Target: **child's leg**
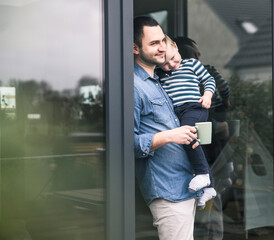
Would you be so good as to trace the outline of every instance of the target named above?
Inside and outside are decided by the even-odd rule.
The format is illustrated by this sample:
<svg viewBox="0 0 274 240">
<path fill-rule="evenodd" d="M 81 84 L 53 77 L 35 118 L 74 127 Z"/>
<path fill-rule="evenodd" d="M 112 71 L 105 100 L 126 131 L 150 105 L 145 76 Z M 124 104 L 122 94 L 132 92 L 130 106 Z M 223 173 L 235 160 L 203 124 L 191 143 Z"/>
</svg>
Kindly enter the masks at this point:
<svg viewBox="0 0 274 240">
<path fill-rule="evenodd" d="M 193 141 L 190 145 L 184 145 L 184 149 L 185 149 L 188 155 L 189 159 L 193 166 L 196 175 L 191 181 L 189 185 L 189 190 L 193 192 L 197 191 L 200 189 L 210 185 L 209 167 L 204 153 L 202 148 L 200 145 L 194 149 L 192 149 L 192 145 L 197 141 Z M 201 107 L 201 104 L 196 103 L 186 104 L 174 109 L 179 119 L 182 126 L 185 125 L 195 126 L 195 122 L 200 122 L 207 121 L 208 115 L 208 110 Z"/>
</svg>

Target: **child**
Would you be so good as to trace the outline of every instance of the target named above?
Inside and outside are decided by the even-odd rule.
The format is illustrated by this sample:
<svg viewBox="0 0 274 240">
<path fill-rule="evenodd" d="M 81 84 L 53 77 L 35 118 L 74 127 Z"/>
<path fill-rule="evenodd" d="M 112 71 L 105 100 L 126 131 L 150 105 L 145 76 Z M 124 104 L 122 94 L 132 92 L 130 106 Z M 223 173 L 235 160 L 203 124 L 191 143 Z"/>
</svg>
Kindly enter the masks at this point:
<svg viewBox="0 0 274 240">
<path fill-rule="evenodd" d="M 205 122 L 208 118 L 208 109 L 210 108 L 212 96 L 215 90 L 215 80 L 206 70 L 199 60 L 192 58 L 182 60 L 181 56 L 178 51 L 177 45 L 167 35 L 166 37 L 167 49 L 165 62 L 159 67 L 165 72 L 160 72 L 160 79 L 164 89 L 173 101 L 174 110 L 180 121 L 181 126 L 186 125 L 195 126 L 195 122 Z M 205 187 L 203 196 L 198 201 L 198 207 L 203 208 L 205 207 L 205 202 L 215 197 L 216 193 L 212 182 L 208 164 L 201 145 L 194 149 L 192 149 L 192 145 L 196 142 L 194 141 L 189 145 L 183 145 L 187 153 L 195 171 L 195 177 L 189 182 L 189 191 L 195 192 Z M 204 94 L 201 96 L 199 84 L 204 85 Z"/>
</svg>

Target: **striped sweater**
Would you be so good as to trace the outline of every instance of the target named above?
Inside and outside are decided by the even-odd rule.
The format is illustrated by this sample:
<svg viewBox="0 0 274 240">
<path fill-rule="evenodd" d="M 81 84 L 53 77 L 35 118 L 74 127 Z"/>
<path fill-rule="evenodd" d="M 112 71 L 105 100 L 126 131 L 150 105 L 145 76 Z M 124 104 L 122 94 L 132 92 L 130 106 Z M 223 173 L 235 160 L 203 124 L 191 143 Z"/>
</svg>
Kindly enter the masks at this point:
<svg viewBox="0 0 274 240">
<path fill-rule="evenodd" d="M 187 102 L 197 102 L 201 97 L 200 89 L 199 85 L 202 84 L 204 88 L 204 91 L 210 91 L 214 93 L 216 87 L 214 78 L 212 77 L 204 67 L 199 60 L 191 58 L 189 59 L 184 59 L 181 63 L 180 67 L 176 70 L 169 73 L 161 74 L 160 79 L 162 85 L 164 89 L 172 100 L 174 106 L 178 106 L 183 104 Z"/>
<path fill-rule="evenodd" d="M 214 66 L 208 65 L 206 65 L 204 66 L 211 76 L 215 79 L 216 85 L 216 89 L 214 94 L 212 98 L 211 108 L 215 108 L 218 107 L 223 106 L 223 101 L 228 101 L 228 100 L 230 96 L 230 87 L 228 83 L 221 75 Z"/>
</svg>

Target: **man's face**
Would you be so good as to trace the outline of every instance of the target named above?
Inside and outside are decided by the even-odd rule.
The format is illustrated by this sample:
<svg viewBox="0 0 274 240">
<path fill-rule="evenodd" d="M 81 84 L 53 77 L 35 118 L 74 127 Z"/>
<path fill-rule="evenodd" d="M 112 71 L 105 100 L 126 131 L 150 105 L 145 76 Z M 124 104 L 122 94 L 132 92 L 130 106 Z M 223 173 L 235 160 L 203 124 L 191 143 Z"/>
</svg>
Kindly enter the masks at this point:
<svg viewBox="0 0 274 240">
<path fill-rule="evenodd" d="M 160 64 L 161 64 L 165 61 L 166 41 L 165 36 L 160 26 L 148 27 L 150 26 L 144 26 L 143 30 L 142 47 L 140 47 L 135 44 L 134 53 L 138 56 L 140 61 L 144 64 L 148 65 L 149 66 L 154 66 Z"/>
<path fill-rule="evenodd" d="M 165 71 L 172 71 L 178 69 L 182 60 L 181 55 L 179 54 L 177 46 L 172 45 L 168 44 L 165 58 L 165 62 L 159 66 Z"/>
</svg>

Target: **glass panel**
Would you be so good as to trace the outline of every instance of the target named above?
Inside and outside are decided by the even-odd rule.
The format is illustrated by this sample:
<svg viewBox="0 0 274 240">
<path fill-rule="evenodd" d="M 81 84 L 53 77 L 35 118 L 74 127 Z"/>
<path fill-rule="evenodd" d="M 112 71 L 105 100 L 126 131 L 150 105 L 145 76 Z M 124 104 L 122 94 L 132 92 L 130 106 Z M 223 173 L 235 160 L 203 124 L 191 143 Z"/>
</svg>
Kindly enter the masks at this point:
<svg viewBox="0 0 274 240">
<path fill-rule="evenodd" d="M 214 124 L 213 143 L 206 147 L 215 185 L 218 195 L 214 200 L 208 202 L 206 208 L 196 213 L 195 239 L 246 239 L 249 235 L 250 239 L 272 239 L 274 235 L 273 151 L 273 135 L 272 96 L 272 26 L 271 1 L 267 0 L 262 1 L 210 0 L 190 0 L 188 4 L 188 21 L 189 37 L 197 42 L 201 55 L 200 59 L 203 64 L 214 66 L 224 79 L 217 82 L 217 89 L 220 99 L 214 98 L 210 112 L 210 119 Z M 224 87 L 227 82 L 230 88 L 230 96 L 228 100 L 224 92 L 228 89 Z"/>
<path fill-rule="evenodd" d="M 209 145 L 205 148 L 214 178 L 215 187 L 218 193 L 217 197 L 213 200 L 208 202 L 205 209 L 197 211 L 195 223 L 195 239 L 199 240 L 204 239 L 273 239 L 274 235 L 273 148 L 272 78 L 272 1 L 268 0 L 259 1 L 255 0 L 187 0 L 188 10 L 188 36 L 197 42 L 201 54 L 200 59 L 203 64 L 214 66 L 228 85 L 230 89 L 229 102 L 225 101 L 225 97 L 219 92 L 221 99 L 219 105 L 213 105 L 210 111 L 210 119 L 214 124 L 213 144 Z M 168 30 L 164 24 L 165 32 L 172 33 L 171 27 L 179 23 L 175 20 L 181 18 L 175 15 L 182 11 L 176 8 L 176 4 L 185 0 L 168 1 L 134 0 L 134 9 L 136 15 L 153 13 L 164 10 L 168 10 L 168 16 L 175 17 L 168 19 Z M 152 217 L 141 196 L 138 188 L 136 188 L 136 239 L 157 239 L 157 233 L 152 227 Z"/>
<path fill-rule="evenodd" d="M 0 239 L 65 240 L 105 239 L 105 129 L 103 107 L 104 92 L 103 83 L 103 1 L 99 0 L 0 0 L 0 111 L 0 205 Z"/>
<path fill-rule="evenodd" d="M 150 13 L 147 15 L 155 19 L 159 24 L 162 28 L 164 32 L 167 32 L 168 30 L 168 11 L 164 10 L 162 11 L 161 11 Z"/>
</svg>

